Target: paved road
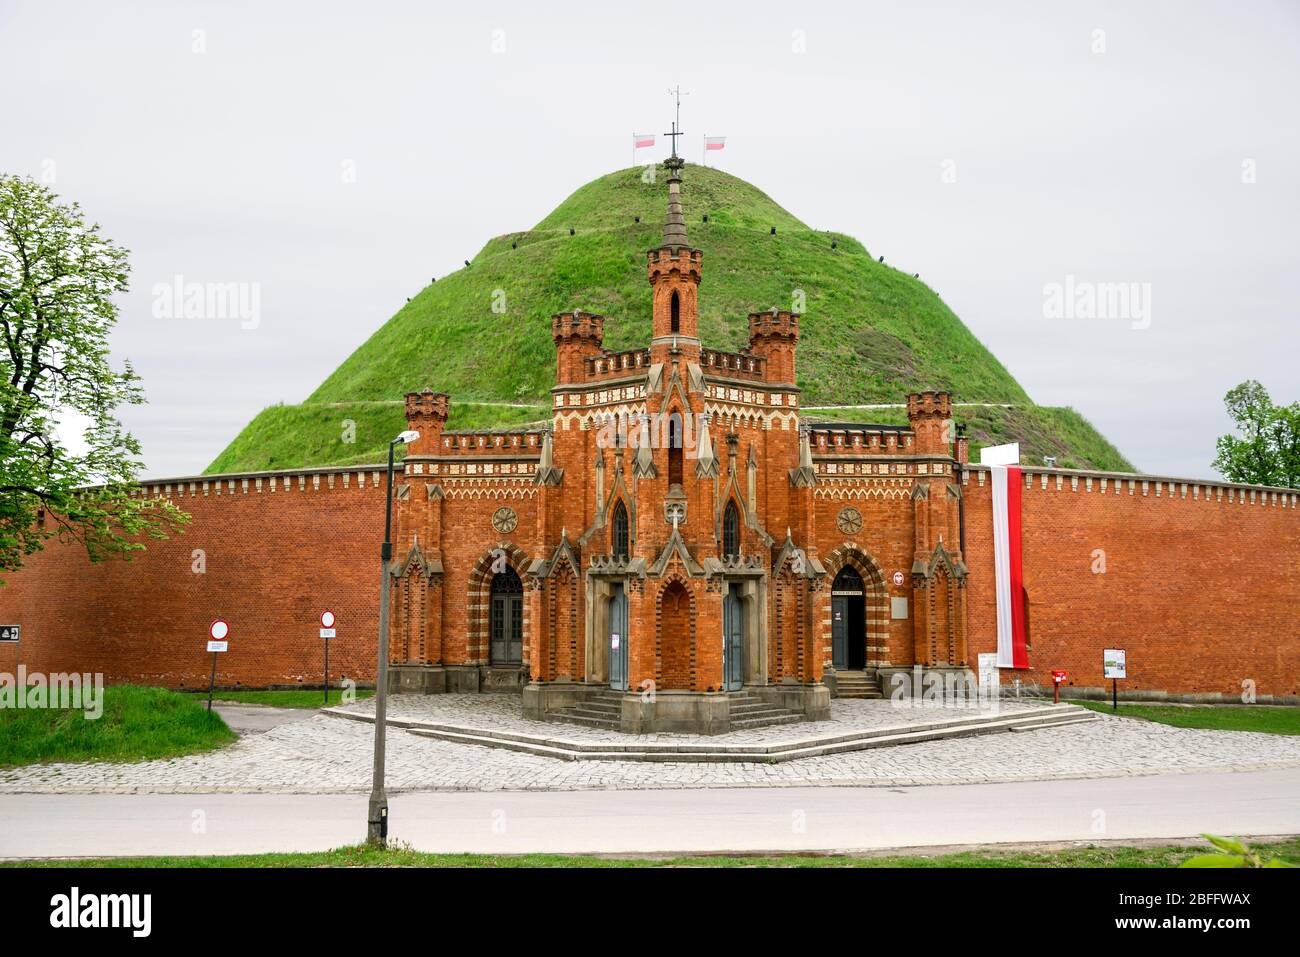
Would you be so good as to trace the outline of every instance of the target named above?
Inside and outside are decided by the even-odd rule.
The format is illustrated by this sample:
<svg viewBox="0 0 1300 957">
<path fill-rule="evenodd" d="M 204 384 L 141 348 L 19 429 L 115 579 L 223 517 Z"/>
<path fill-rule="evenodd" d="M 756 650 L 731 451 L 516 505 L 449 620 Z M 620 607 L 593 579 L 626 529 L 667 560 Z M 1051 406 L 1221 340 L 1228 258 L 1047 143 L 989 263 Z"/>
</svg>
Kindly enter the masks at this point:
<svg viewBox="0 0 1300 957">
<path fill-rule="evenodd" d="M 995 784 L 880 788 L 794 788 L 555 792 L 432 792 L 396 794 L 391 801 L 392 836 L 422 850 L 458 852 L 620 852 L 838 850 L 965 844 L 1190 837 L 1199 833 L 1252 834 L 1300 833 L 1300 769 L 1267 771 Z M 309 851 L 357 842 L 363 836 L 366 798 L 357 794 L 66 795 L 19 794 L 0 796 L 0 857 Z"/>
<path fill-rule="evenodd" d="M 259 733 L 278 727 L 310 719 L 317 714 L 313 709 L 280 708 L 254 704 L 215 702 L 213 707 L 231 729 L 240 734 Z"/>
</svg>

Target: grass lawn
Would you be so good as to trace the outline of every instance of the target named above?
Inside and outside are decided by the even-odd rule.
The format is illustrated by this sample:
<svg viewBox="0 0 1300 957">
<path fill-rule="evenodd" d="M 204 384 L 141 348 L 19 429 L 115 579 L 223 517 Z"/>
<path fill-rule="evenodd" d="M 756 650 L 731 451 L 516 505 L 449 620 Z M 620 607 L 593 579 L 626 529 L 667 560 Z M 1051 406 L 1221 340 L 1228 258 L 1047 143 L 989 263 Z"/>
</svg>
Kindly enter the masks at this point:
<svg viewBox="0 0 1300 957">
<path fill-rule="evenodd" d="M 97 761 L 123 762 L 172 757 L 210 750 L 234 741 L 236 737 L 217 713 L 210 713 L 192 696 L 154 687 L 119 685 L 104 688 L 103 714 L 96 719 L 88 719 L 83 710 L 29 709 L 0 709 L 0 767 L 47 762 Z"/>
<path fill-rule="evenodd" d="M 264 867 L 456 867 L 501 868 L 540 867 L 569 868 L 723 867 L 732 868 L 825 868 L 829 867 L 906 868 L 1163 868 L 1179 866 L 1186 858 L 1216 850 L 1206 841 L 1203 845 L 1143 847 L 1097 846 L 1058 850 L 989 850 L 929 855 L 891 856 L 819 855 L 743 856 L 694 856 L 662 859 L 551 855 L 429 854 L 397 846 L 383 851 L 365 846 L 351 846 L 320 853 L 239 855 L 235 856 L 117 858 L 68 861 L 21 861 L 0 863 L 9 867 L 183 867 L 187 868 Z M 1278 843 L 1249 845 L 1267 858 L 1273 857 L 1300 864 L 1300 837 L 1292 837 Z"/>
<path fill-rule="evenodd" d="M 1205 729 L 1260 732 L 1289 735 L 1300 735 L 1300 707 L 1264 705 L 1188 706 L 1166 705 L 1128 704 L 1121 703 L 1117 712 L 1113 712 L 1109 702 L 1070 700 L 1070 704 L 1077 704 L 1098 712 L 1153 721 L 1177 727 Z"/>
<path fill-rule="evenodd" d="M 323 690 L 216 691 L 213 696 L 214 702 L 231 702 L 263 705 L 287 708 L 319 708 L 325 706 Z M 336 706 L 342 703 L 342 689 L 330 689 L 328 705 Z M 355 694 L 356 699 L 371 698 L 375 692 L 358 690 Z M 206 703 L 206 692 L 197 695 Z"/>
</svg>

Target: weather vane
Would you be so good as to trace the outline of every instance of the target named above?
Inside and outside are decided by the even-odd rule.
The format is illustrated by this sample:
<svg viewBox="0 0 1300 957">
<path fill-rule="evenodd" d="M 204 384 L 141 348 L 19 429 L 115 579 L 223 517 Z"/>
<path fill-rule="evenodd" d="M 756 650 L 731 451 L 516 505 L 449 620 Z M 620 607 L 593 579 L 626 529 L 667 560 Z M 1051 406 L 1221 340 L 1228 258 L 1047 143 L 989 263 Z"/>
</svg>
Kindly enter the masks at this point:
<svg viewBox="0 0 1300 957">
<path fill-rule="evenodd" d="M 663 134 L 671 138 L 672 148 L 672 157 L 677 158 L 676 147 L 676 138 L 681 135 L 685 135 L 680 131 L 680 108 L 681 98 L 683 95 L 690 95 L 689 92 L 683 94 L 679 84 L 677 87 L 669 90 L 669 94 L 675 96 L 676 110 L 675 120 L 672 127 L 672 132 Z"/>
</svg>

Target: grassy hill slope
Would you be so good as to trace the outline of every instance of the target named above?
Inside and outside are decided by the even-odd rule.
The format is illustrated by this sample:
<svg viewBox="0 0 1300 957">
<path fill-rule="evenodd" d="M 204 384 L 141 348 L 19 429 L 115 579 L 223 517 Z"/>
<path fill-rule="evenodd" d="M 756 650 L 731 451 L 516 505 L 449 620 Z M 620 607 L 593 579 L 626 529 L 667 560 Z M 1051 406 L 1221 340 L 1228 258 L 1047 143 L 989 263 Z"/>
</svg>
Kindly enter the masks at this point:
<svg viewBox="0 0 1300 957">
<path fill-rule="evenodd" d="M 645 251 L 659 243 L 667 191 L 662 175 L 646 183 L 641 169 L 628 169 L 600 178 L 576 191 L 532 230 L 489 240 L 469 266 L 426 287 L 366 341 L 301 405 L 264 409 L 207 470 L 233 471 L 378 461 L 386 441 L 402 427 L 402 394 L 429 387 L 452 394 L 452 428 L 504 427 L 547 418 L 555 370 L 549 316 L 577 308 L 606 315 L 606 347 L 616 350 L 644 345 L 650 339 L 650 291 L 645 272 Z M 927 285 L 877 260 L 851 236 L 810 229 L 755 187 L 719 170 L 690 166 L 684 172 L 683 199 L 692 244 L 705 251 L 699 326 L 706 345 L 736 351 L 747 345 L 747 313 L 776 306 L 802 309 L 798 380 L 806 406 L 896 403 L 916 389 L 949 388 L 961 402 L 994 404 L 961 409 L 978 443 L 1022 440 L 1027 461 L 1054 453 L 1062 464 L 1126 470 L 1130 464 L 1074 411 L 1036 407 L 1010 374 Z M 879 409 L 819 411 L 827 419 L 887 421 Z"/>
</svg>

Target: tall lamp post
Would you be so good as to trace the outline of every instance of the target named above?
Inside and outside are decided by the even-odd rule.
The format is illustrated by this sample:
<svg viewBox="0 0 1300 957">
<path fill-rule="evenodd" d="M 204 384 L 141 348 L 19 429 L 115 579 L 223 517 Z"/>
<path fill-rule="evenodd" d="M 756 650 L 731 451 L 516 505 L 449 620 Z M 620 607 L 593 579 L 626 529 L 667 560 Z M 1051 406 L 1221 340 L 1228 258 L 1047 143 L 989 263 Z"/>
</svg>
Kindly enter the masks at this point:
<svg viewBox="0 0 1300 957">
<path fill-rule="evenodd" d="M 388 663 L 388 634 L 390 599 L 390 565 L 392 557 L 391 529 L 393 476 L 395 447 L 400 444 L 409 444 L 420 438 L 417 431 L 405 431 L 389 443 L 388 454 L 384 538 L 381 550 L 381 582 L 379 616 L 379 634 L 376 676 L 374 758 L 372 785 L 368 808 L 367 842 L 382 846 L 386 844 L 388 825 L 388 804 L 384 785 L 385 767 L 386 710 Z"/>
</svg>

